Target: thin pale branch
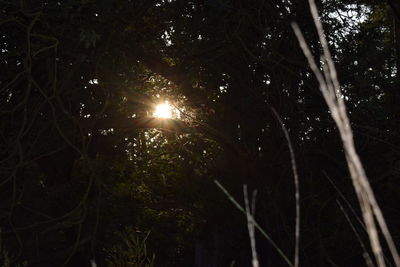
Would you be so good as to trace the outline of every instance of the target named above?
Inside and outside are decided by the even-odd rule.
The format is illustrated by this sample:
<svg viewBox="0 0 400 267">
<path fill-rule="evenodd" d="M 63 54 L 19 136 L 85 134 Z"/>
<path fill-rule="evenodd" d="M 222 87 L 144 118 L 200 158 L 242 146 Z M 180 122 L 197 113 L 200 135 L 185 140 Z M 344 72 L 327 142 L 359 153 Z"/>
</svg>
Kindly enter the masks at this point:
<svg viewBox="0 0 400 267">
<path fill-rule="evenodd" d="M 338 128 L 342 141 L 350 174 L 362 212 L 363 218 L 368 234 L 373 252 L 379 267 L 385 266 L 385 263 L 376 225 L 375 218 L 384 236 L 396 266 L 400 266 L 400 258 L 393 240 L 369 182 L 360 159 L 356 151 L 352 132 L 344 101 L 344 97 L 341 91 L 335 67 L 328 47 L 328 43 L 325 37 L 314 0 L 309 0 L 311 13 L 315 24 L 323 51 L 323 72 L 318 68 L 313 56 L 299 28 L 296 24 L 292 25 L 300 45 L 307 60 L 319 83 L 321 92 L 328 106 L 332 116 Z"/>
<path fill-rule="evenodd" d="M 256 191 L 253 191 L 252 203 L 252 207 L 250 208 L 249 200 L 248 196 L 247 185 L 243 185 L 243 190 L 245 206 L 245 209 L 247 221 L 248 231 L 250 240 L 252 255 L 252 266 L 255 267 L 259 267 L 259 263 L 257 255 L 256 247 L 255 232 L 255 224 L 254 220 L 255 208 L 255 203 Z"/>
<path fill-rule="evenodd" d="M 291 140 L 288 131 L 285 126 L 282 120 L 277 112 L 274 108 L 271 108 L 272 111 L 279 123 L 285 136 L 288 146 L 290 154 L 292 170 L 293 172 L 295 188 L 296 215 L 295 230 L 295 249 L 294 262 L 294 266 L 297 267 L 299 266 L 299 254 L 300 232 L 300 192 L 299 179 L 295 157 L 295 156 Z"/>
<path fill-rule="evenodd" d="M 375 266 L 370 255 L 367 250 L 364 243 L 361 238 L 347 213 L 342 205 L 338 199 L 336 199 L 337 204 L 339 207 L 350 226 L 356 237 L 363 251 L 363 256 L 368 267 L 375 267 Z"/>
<path fill-rule="evenodd" d="M 260 232 L 270 243 L 274 248 L 281 256 L 290 267 L 294 267 L 294 265 L 277 245 L 265 231 L 253 218 L 253 222 L 256 229 L 257 228 Z M 246 211 L 222 185 L 221 183 L 220 183 L 216 180 L 214 180 L 215 183 L 228 198 L 234 205 L 237 209 L 239 209 L 242 213 L 246 214 Z"/>
</svg>

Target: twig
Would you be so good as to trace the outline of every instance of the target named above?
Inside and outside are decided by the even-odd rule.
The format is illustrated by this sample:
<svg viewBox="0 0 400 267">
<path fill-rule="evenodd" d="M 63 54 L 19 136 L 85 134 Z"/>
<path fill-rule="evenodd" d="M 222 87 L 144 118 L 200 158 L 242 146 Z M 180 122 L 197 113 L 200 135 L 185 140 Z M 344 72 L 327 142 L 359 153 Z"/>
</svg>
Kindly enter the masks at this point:
<svg viewBox="0 0 400 267">
<path fill-rule="evenodd" d="M 294 151 L 293 148 L 289 134 L 282 120 L 279 115 L 275 109 L 271 107 L 271 110 L 281 126 L 285 136 L 288 146 L 290 154 L 292 170 L 293 172 L 295 188 L 296 215 L 295 230 L 295 249 L 294 262 L 294 266 L 297 267 L 299 266 L 299 254 L 300 232 L 300 198 L 299 179 L 295 157 Z"/>
<path fill-rule="evenodd" d="M 309 0 L 311 13 L 317 30 L 323 53 L 322 60 L 323 64 L 323 68 L 322 72 L 317 66 L 309 48 L 297 24 L 293 23 L 292 26 L 305 56 L 320 85 L 320 90 L 328 106 L 332 116 L 338 128 L 341 137 L 350 174 L 361 209 L 373 252 L 378 266 L 383 267 L 385 263 L 379 238 L 374 215 L 379 226 L 382 231 L 396 266 L 400 267 L 400 258 L 395 245 L 384 218 L 371 187 L 360 159 L 356 151 L 351 128 L 344 101 L 344 97 L 340 88 L 335 67 L 329 50 L 327 41 L 324 34 L 322 25 L 319 19 L 318 12 L 314 0 Z"/>
<path fill-rule="evenodd" d="M 245 209 L 247 221 L 248 231 L 250 240 L 252 255 L 252 266 L 255 267 L 259 267 L 259 263 L 256 249 L 255 230 L 254 218 L 255 212 L 255 200 L 257 191 L 253 191 L 252 200 L 252 205 L 251 209 L 250 206 L 248 196 L 247 186 L 246 183 L 243 187 L 244 200 L 245 204 Z"/>
<path fill-rule="evenodd" d="M 282 257 L 289 266 L 294 267 L 294 265 L 293 264 L 283 252 L 271 238 L 261 227 L 253 218 L 254 225 L 260 232 L 270 243 Z M 234 205 L 239 210 L 246 215 L 246 211 L 243 208 L 233 197 L 217 180 L 213 180 L 216 184 L 228 198 Z"/>
<path fill-rule="evenodd" d="M 361 247 L 363 251 L 363 256 L 368 267 L 375 267 L 375 265 L 373 263 L 372 259 L 369 254 L 362 240 L 355 227 L 351 221 L 347 213 L 342 205 L 338 199 L 336 199 L 337 204 L 344 215 L 344 216 L 349 224 L 355 235 L 360 244 Z"/>
</svg>

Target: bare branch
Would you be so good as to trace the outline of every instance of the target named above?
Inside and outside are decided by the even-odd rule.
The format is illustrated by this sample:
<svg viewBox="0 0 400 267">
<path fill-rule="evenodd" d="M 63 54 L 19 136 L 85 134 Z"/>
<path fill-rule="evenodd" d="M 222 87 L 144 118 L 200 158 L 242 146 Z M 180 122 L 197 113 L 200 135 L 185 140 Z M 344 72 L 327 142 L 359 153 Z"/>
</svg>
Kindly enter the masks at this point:
<svg viewBox="0 0 400 267">
<path fill-rule="evenodd" d="M 378 204 L 360 159 L 356 151 L 352 132 L 344 101 L 344 97 L 341 91 L 335 67 L 328 46 L 318 14 L 314 0 L 309 0 L 310 8 L 323 51 L 323 73 L 318 67 L 299 28 L 296 24 L 292 25 L 301 47 L 309 63 L 312 70 L 316 76 L 320 86 L 320 90 L 328 106 L 332 116 L 338 128 L 342 141 L 350 174 L 362 212 L 363 218 L 368 234 L 373 252 L 378 266 L 385 266 L 385 263 L 374 216 L 379 226 L 382 231 L 391 253 L 396 266 L 400 266 L 400 258 L 380 208 Z"/>
<path fill-rule="evenodd" d="M 282 120 L 279 115 L 275 109 L 271 108 L 271 109 L 281 126 L 285 136 L 289 149 L 294 180 L 295 188 L 296 213 L 295 232 L 295 249 L 294 262 L 294 266 L 297 267 L 299 266 L 299 253 L 300 231 L 300 199 L 299 178 L 297 168 L 294 151 L 293 148 L 289 134 Z"/>
<path fill-rule="evenodd" d="M 245 204 L 245 209 L 247 221 L 248 231 L 250 239 L 251 248 L 252 254 L 252 266 L 255 267 L 259 267 L 259 265 L 256 248 L 255 233 L 255 223 L 254 219 L 255 209 L 255 203 L 256 191 L 253 191 L 252 203 L 252 207 L 250 208 L 249 200 L 248 198 L 247 185 L 243 185 L 244 200 Z"/>
</svg>

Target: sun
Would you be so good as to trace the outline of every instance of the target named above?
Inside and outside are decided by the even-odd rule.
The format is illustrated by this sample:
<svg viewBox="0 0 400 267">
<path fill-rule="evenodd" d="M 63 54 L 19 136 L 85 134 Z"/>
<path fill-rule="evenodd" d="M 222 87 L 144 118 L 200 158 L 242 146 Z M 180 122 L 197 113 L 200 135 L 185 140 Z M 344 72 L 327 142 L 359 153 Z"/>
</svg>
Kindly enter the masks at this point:
<svg viewBox="0 0 400 267">
<path fill-rule="evenodd" d="M 155 107 L 155 112 L 154 110 L 153 116 L 157 118 L 167 118 L 169 119 L 173 117 L 172 106 L 166 100 L 166 102 L 159 104 Z"/>
</svg>

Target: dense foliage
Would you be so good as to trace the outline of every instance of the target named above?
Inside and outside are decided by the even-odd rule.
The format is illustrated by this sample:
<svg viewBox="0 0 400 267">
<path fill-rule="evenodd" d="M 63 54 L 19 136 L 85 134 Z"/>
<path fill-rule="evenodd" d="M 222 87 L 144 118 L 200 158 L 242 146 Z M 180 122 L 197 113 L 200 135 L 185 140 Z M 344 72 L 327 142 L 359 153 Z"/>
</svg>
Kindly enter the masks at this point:
<svg viewBox="0 0 400 267">
<path fill-rule="evenodd" d="M 293 256 L 295 211 L 293 176 L 287 143 L 271 108 L 276 109 L 288 130 L 293 143 L 300 176 L 302 217 L 301 222 L 300 266 L 365 266 L 358 235 L 369 251 L 367 235 L 359 221 L 359 211 L 347 170 L 338 134 L 290 25 L 292 21 L 298 22 L 315 55 L 319 54 L 319 41 L 305 0 L 193 0 L 53 0 L 0 0 L 0 264 L 14 266 L 86 266 L 94 262 L 101 266 L 250 266 L 251 258 L 246 219 L 215 184 L 216 179 L 242 204 L 242 184 L 258 190 L 256 219 L 291 261 Z M 318 5 L 337 68 L 354 131 L 356 144 L 395 241 L 399 243 L 400 141 L 398 124 L 400 119 L 400 5 L 395 1 L 359 0 L 322 0 Z M 257 235 L 257 248 L 262 266 L 286 266 L 283 258 L 264 237 Z M 151 118 L 155 105 L 167 99 L 179 109 L 179 117 L 171 119 Z"/>
</svg>

